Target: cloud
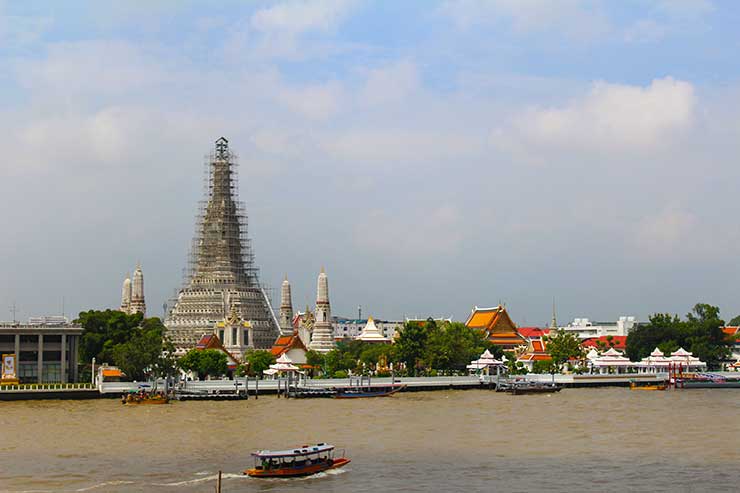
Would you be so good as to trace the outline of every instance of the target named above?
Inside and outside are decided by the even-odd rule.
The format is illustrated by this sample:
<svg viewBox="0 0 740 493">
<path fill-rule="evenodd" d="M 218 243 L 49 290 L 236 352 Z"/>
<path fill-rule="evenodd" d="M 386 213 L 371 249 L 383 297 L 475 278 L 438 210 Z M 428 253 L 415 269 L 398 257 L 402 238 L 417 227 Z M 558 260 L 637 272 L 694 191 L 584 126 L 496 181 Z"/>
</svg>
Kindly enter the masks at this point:
<svg viewBox="0 0 740 493">
<path fill-rule="evenodd" d="M 359 2 L 352 0 L 317 0 L 313 1 L 301 0 L 294 0 L 285 2 L 259 10 L 252 15 L 250 25 L 258 31 L 265 33 L 280 32 L 295 35 L 311 31 L 328 31 L 333 29 L 351 13 Z"/>
<path fill-rule="evenodd" d="M 524 33 L 544 31 L 558 31 L 569 37 L 578 39 L 598 37 L 607 33 L 612 29 L 606 15 L 592 2 L 586 2 L 579 0 L 561 0 L 556 3 L 546 0 L 449 0 L 440 7 L 439 12 L 451 19 L 458 28 L 466 29 L 476 25 L 482 25 L 508 22 L 514 30 Z"/>
<path fill-rule="evenodd" d="M 638 223 L 635 232 L 629 235 L 630 241 L 640 256 L 655 259 L 674 259 L 683 255 L 689 250 L 695 250 L 698 246 L 695 241 L 702 236 L 697 233 L 699 222 L 695 214 L 674 206 L 670 206 L 660 211 L 644 216 Z"/>
<path fill-rule="evenodd" d="M 371 106 L 401 101 L 421 89 L 421 83 L 417 67 L 414 63 L 406 60 L 368 70 L 365 76 L 366 80 L 361 93 L 362 102 Z"/>
<path fill-rule="evenodd" d="M 540 151 L 554 150 L 569 151 L 640 151 L 664 148 L 669 145 L 672 138 L 692 125 L 696 102 L 692 84 L 668 77 L 654 80 L 646 87 L 596 82 L 588 94 L 563 106 L 547 108 L 530 108 L 514 119 L 509 129 L 498 129 L 493 133 L 494 140 L 501 148 L 536 149 Z"/>
<path fill-rule="evenodd" d="M 383 209 L 372 209 L 355 228 L 353 234 L 353 239 L 357 248 L 373 255 L 379 255 L 394 259 L 420 259 L 431 256 L 456 254 L 464 241 L 464 229 L 460 212 L 455 205 L 443 203 L 428 209 L 423 209 L 404 214 Z"/>
</svg>

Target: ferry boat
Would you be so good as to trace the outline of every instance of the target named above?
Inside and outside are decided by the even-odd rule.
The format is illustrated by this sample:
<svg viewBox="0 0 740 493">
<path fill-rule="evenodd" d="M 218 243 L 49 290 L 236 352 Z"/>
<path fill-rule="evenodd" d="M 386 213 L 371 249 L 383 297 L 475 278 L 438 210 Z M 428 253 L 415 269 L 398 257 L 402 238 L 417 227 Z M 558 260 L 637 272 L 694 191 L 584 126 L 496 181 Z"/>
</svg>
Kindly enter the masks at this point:
<svg viewBox="0 0 740 493">
<path fill-rule="evenodd" d="M 134 393 L 124 394 L 121 399 L 122 404 L 127 405 L 152 405 L 169 404 L 169 397 L 163 394 L 154 394 L 146 392 L 136 392 Z"/>
<path fill-rule="evenodd" d="M 675 377 L 674 381 L 677 388 L 740 388 L 740 379 L 725 376 L 712 373 L 682 373 Z"/>
<path fill-rule="evenodd" d="M 343 457 L 336 458 L 334 452 L 335 446 L 324 443 L 313 445 L 306 445 L 293 449 L 276 451 L 262 450 L 252 453 L 255 463 L 254 468 L 245 470 L 243 474 L 253 477 L 271 478 L 269 477 L 287 478 L 312 475 L 327 470 L 342 467 L 350 462 L 350 458 Z"/>
<path fill-rule="evenodd" d="M 667 389 L 668 385 L 666 384 L 644 385 L 637 385 L 637 383 L 631 380 L 630 385 L 630 389 L 633 390 L 656 391 L 662 391 Z"/>
</svg>

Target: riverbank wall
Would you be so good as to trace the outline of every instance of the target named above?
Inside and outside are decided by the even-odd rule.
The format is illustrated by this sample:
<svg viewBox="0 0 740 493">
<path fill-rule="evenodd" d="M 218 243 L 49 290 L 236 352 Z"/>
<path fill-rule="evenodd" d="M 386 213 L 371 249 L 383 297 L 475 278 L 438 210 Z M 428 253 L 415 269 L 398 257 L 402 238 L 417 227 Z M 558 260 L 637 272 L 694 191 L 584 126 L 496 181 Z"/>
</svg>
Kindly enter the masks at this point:
<svg viewBox="0 0 740 493">
<path fill-rule="evenodd" d="M 19 389 L 0 388 L 0 401 L 19 400 L 116 398 L 125 393 L 139 389 L 140 384 L 136 382 L 106 382 L 95 388 L 53 388 L 53 386 Z M 585 388 L 618 386 L 627 387 L 632 380 L 642 384 L 654 384 L 666 382 L 669 378 L 667 374 L 584 375 L 564 375 L 534 374 L 519 376 L 528 380 L 544 382 L 553 382 L 566 388 Z M 250 397 L 278 394 L 287 385 L 284 380 L 260 380 L 240 378 L 234 380 L 213 380 L 184 382 L 178 389 L 201 394 L 211 394 L 246 393 Z M 446 390 L 495 390 L 498 381 L 506 381 L 505 377 L 487 376 L 452 376 L 450 377 L 413 377 L 395 378 L 395 383 L 405 385 L 404 392 L 416 392 Z M 323 389 L 352 385 L 350 379 L 310 379 L 301 382 L 301 386 L 318 389 Z M 390 378 L 374 378 L 369 381 L 373 385 L 391 385 L 394 381 Z M 157 388 L 164 388 L 164 382 L 158 382 Z"/>
</svg>

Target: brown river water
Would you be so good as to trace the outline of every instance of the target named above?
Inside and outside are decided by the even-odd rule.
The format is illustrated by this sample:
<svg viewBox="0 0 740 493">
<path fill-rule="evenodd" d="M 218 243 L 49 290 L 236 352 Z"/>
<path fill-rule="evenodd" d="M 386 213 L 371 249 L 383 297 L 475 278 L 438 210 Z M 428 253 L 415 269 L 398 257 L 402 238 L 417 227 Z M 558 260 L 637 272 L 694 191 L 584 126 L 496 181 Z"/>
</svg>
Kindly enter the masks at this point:
<svg viewBox="0 0 740 493">
<path fill-rule="evenodd" d="M 387 398 L 348 400 L 315 399 L 287 400 L 269 396 L 237 402 L 178 402 L 165 406 L 124 407 L 117 400 L 0 402 L 0 491 L 25 492 L 74 491 L 126 492 L 131 491 L 214 492 L 216 472 L 224 470 L 222 492 L 359 492 L 406 491 L 422 492 L 533 491 L 740 491 L 740 390 L 694 390 L 655 392 L 637 392 L 619 388 L 596 389 L 564 389 L 560 394 L 517 396 L 478 390 L 404 393 Z M 240 474 L 252 461 L 250 451 L 262 448 L 283 448 L 324 441 L 345 449 L 353 462 L 340 470 L 300 479 L 252 479 Z"/>
</svg>

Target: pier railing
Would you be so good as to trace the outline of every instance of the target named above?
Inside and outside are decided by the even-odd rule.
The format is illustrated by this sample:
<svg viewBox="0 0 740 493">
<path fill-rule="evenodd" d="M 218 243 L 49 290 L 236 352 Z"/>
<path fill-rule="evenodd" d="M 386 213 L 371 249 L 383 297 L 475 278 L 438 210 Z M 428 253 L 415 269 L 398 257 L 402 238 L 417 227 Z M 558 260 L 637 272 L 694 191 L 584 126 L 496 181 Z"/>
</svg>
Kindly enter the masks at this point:
<svg viewBox="0 0 740 493">
<path fill-rule="evenodd" d="M 34 383 L 18 384 L 0 385 L 0 392 L 38 392 L 61 391 L 95 390 L 95 387 L 91 383 L 88 382 L 84 383 Z"/>
</svg>

